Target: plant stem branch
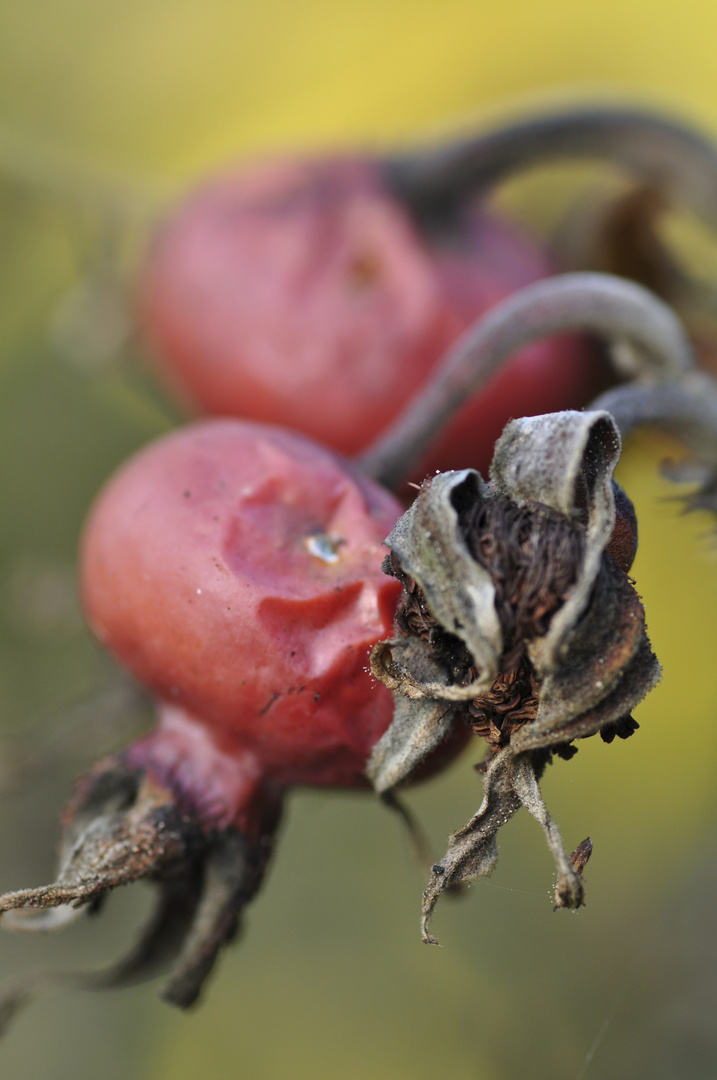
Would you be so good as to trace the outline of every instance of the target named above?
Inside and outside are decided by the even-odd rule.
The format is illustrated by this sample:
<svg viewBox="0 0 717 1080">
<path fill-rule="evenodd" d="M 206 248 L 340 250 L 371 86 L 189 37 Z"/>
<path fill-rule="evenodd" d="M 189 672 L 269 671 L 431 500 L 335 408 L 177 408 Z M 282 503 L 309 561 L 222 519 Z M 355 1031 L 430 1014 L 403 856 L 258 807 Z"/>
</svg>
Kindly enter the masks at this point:
<svg viewBox="0 0 717 1080">
<path fill-rule="evenodd" d="M 487 382 L 505 360 L 523 346 L 546 336 L 571 332 L 587 332 L 605 337 L 612 343 L 626 343 L 635 350 L 630 359 L 632 373 L 657 382 L 678 378 L 694 367 L 692 351 L 680 322 L 669 308 L 641 286 L 609 275 L 583 273 L 561 275 L 526 287 L 499 304 L 476 322 L 449 351 L 435 372 L 388 430 L 357 459 L 363 471 L 389 488 L 398 489 L 409 478 L 429 448 L 462 405 Z"/>
<path fill-rule="evenodd" d="M 717 145 L 689 126 L 646 109 L 601 105 L 562 108 L 507 124 L 477 136 L 386 158 L 383 165 L 389 183 L 396 193 L 415 208 L 459 202 L 492 186 L 508 175 L 557 159 L 595 158 L 615 163 L 678 198 L 712 226 L 717 228 Z"/>
</svg>

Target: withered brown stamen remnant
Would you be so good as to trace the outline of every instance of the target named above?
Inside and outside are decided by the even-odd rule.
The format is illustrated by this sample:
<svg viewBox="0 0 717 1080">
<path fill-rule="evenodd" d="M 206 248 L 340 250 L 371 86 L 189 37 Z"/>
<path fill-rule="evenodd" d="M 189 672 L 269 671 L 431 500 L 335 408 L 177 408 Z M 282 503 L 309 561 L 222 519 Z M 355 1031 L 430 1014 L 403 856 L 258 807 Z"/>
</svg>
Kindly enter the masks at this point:
<svg viewBox="0 0 717 1080">
<path fill-rule="evenodd" d="M 371 658 L 372 671 L 395 695 L 394 721 L 374 749 L 367 772 L 379 793 L 393 789 L 445 738 L 458 718 L 487 740 L 491 753 L 482 765 L 483 803 L 468 824 L 451 835 L 447 854 L 435 865 L 423 898 L 423 941 L 435 942 L 427 928 L 437 899 L 446 889 L 491 873 L 497 858 L 496 832 L 523 806 L 540 825 L 556 862 L 555 907 L 579 908 L 584 902 L 582 874 L 589 852 L 587 843 L 568 856 L 558 828 L 543 802 L 538 781 L 553 756 L 572 757 L 575 741 L 600 732 L 606 742 L 631 735 L 637 726 L 630 713 L 657 681 L 661 672 L 646 637 L 644 610 L 627 572 L 636 541 L 635 520 L 620 502 L 620 518 L 627 536 L 611 551 L 616 515 L 616 487 L 611 475 L 621 450 L 618 429 L 610 414 L 568 412 L 510 422 L 497 444 L 488 484 L 473 470 L 437 475 L 427 482 L 386 541 L 391 553 L 384 567 L 405 586 L 396 621 L 397 638 L 377 644 Z"/>
<path fill-rule="evenodd" d="M 487 693 L 481 695 L 464 707 L 464 716 L 475 734 L 485 739 L 492 751 L 507 744 L 513 733 L 526 723 L 534 721 L 538 712 L 540 682 L 529 660 L 524 655 L 511 672 L 502 672 Z"/>
<path fill-rule="evenodd" d="M 526 642 L 547 632 L 552 615 L 563 603 L 569 590 L 575 583 L 583 560 L 585 543 L 583 527 L 548 507 L 538 503 L 520 506 L 505 496 L 497 496 L 489 501 L 471 506 L 469 510 L 458 516 L 471 555 L 488 571 L 495 586 L 495 606 L 501 625 L 506 656 L 512 648 L 524 652 Z M 505 666 L 509 670 L 512 665 L 509 661 Z"/>
<path fill-rule="evenodd" d="M 553 614 L 560 608 L 575 582 L 584 556 L 584 528 L 539 502 L 524 507 L 501 495 L 487 502 L 457 506 L 459 527 L 472 557 L 489 573 L 495 589 L 494 605 L 501 625 L 503 650 L 499 663 L 500 672 L 488 691 L 456 709 L 478 736 L 485 738 L 493 751 L 506 744 L 515 730 L 536 718 L 540 681 L 527 655 L 527 642 L 546 634 Z M 414 636 L 429 644 L 432 656 L 455 682 L 466 686 L 480 675 L 463 641 L 444 630 L 432 614 L 420 586 L 402 570 L 394 552 L 387 559 L 384 568 L 405 586 L 396 616 L 396 628 L 403 636 Z"/>
</svg>

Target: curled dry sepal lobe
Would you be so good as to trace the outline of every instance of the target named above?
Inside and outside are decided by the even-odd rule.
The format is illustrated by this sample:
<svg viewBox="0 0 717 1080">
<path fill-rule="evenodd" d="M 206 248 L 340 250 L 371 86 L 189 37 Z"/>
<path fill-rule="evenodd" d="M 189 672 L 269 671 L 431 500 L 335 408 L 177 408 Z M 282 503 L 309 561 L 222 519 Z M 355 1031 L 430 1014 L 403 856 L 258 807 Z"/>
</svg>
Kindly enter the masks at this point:
<svg viewBox="0 0 717 1080">
<path fill-rule="evenodd" d="M 185 1008 L 194 1004 L 222 946 L 236 935 L 244 908 L 259 887 L 270 856 L 272 839 L 280 813 L 280 798 L 270 791 L 257 794 L 256 835 L 245 834 L 235 826 L 214 826 L 189 807 L 157 773 L 135 765 L 128 754 L 103 760 L 81 779 L 64 814 L 57 880 L 49 886 L 7 893 L 0 898 L 0 915 L 12 930 L 53 930 L 73 920 L 86 905 L 94 911 L 112 889 L 143 878 L 157 884 L 159 894 L 154 912 L 136 945 L 113 966 L 95 971 L 40 971 L 20 979 L 0 994 L 0 1034 L 18 1010 L 39 993 L 55 987 L 116 988 L 142 982 L 170 969 L 160 994 L 166 1002 Z"/>
<path fill-rule="evenodd" d="M 556 906 L 577 908 L 584 902 L 581 872 L 589 855 L 589 841 L 567 856 L 558 830 L 541 798 L 537 780 L 554 753 L 567 758 L 575 751 L 571 741 L 601 732 L 606 741 L 630 735 L 636 726 L 629 713 L 655 684 L 661 672 L 646 635 L 643 607 L 625 570 L 608 550 L 615 525 L 614 468 L 620 454 L 620 437 L 612 417 L 607 412 L 566 412 L 510 422 L 496 447 L 488 484 L 473 470 L 441 474 L 429 481 L 385 542 L 391 551 L 385 568 L 405 584 L 397 619 L 398 638 L 379 643 L 372 654 L 372 671 L 395 695 L 395 719 L 372 753 L 367 772 L 379 793 L 387 791 L 404 780 L 460 719 L 489 741 L 490 755 L 483 767 L 484 800 L 472 821 L 452 836 L 447 854 L 435 866 L 424 896 L 423 940 L 434 942 L 426 927 L 436 901 L 445 888 L 492 872 L 497 857 L 496 832 L 522 805 L 541 823 L 557 863 Z"/>
</svg>

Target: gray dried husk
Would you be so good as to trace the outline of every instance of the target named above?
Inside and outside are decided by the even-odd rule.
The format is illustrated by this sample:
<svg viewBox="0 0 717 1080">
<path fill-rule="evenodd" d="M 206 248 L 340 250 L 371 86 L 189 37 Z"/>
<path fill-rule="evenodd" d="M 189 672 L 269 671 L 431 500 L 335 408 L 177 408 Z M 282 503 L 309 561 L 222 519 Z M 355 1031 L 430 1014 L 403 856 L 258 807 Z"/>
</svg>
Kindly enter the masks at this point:
<svg viewBox="0 0 717 1080">
<path fill-rule="evenodd" d="M 384 567 L 405 585 L 396 621 L 397 638 L 377 644 L 372 656 L 372 673 L 395 693 L 394 721 L 375 748 L 366 771 L 378 792 L 393 790 L 446 736 L 455 722 L 465 722 L 489 742 L 490 754 L 482 769 L 485 799 L 468 825 L 454 834 L 424 893 L 423 940 L 434 942 L 426 927 L 436 901 L 443 889 L 491 873 L 497 858 L 496 831 L 523 805 L 541 823 L 557 862 L 556 907 L 578 908 L 583 902 L 582 870 L 591 850 L 586 840 L 569 856 L 539 794 L 538 779 L 554 753 L 567 758 L 575 752 L 572 741 L 601 732 L 606 741 L 630 735 L 637 726 L 629 714 L 660 678 L 660 668 L 646 637 L 643 607 L 626 572 L 607 549 L 615 527 L 614 468 L 620 453 L 620 435 L 610 414 L 566 412 L 510 422 L 496 446 L 488 484 L 473 470 L 440 474 L 428 481 L 386 541 L 391 553 Z"/>
</svg>

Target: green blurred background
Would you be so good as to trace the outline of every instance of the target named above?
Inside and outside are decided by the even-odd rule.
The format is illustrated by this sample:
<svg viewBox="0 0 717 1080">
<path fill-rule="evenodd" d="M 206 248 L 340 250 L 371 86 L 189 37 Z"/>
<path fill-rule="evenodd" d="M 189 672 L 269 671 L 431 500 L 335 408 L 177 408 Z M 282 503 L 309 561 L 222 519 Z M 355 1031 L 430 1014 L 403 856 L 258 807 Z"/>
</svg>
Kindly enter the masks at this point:
<svg viewBox="0 0 717 1080">
<path fill-rule="evenodd" d="M 667 106 L 717 134 L 717 7 L 702 0 L 656 5 L 640 0 L 488 2 L 409 0 L 265 0 L 261 7 L 234 0 L 0 0 L 0 715 L 5 741 L 0 748 L 0 889 L 40 883 L 51 877 L 57 815 L 75 774 L 147 723 L 147 707 L 88 639 L 73 597 L 75 549 L 83 515 L 100 482 L 127 453 L 180 419 L 143 372 L 117 302 L 117 272 L 129 273 L 155 215 L 203 172 L 229 159 L 267 149 L 311 145 L 390 144 L 459 127 L 527 100 L 600 96 Z M 425 949 L 417 932 L 422 880 L 396 822 L 369 797 L 299 792 L 292 799 L 275 865 L 247 920 L 246 939 L 227 953 L 199 1011 L 183 1017 L 157 1002 L 152 986 L 121 994 L 50 996 L 22 1015 L 0 1050 L 2 1080 L 125 1080 L 386 1078 L 390 1080 L 644 1077 L 704 1080 L 717 1076 L 717 926 L 712 914 L 717 890 L 716 707 L 717 562 L 711 523 L 704 517 L 683 518 L 656 466 L 679 448 L 645 437 L 630 445 L 619 474 L 641 513 L 641 548 L 634 572 L 647 607 L 651 638 L 665 669 L 664 681 L 638 713 L 641 731 L 626 743 L 588 741 L 573 762 L 553 765 L 543 788 L 570 848 L 590 833 L 596 849 L 588 871 L 588 907 L 576 915 L 550 911 L 551 862 L 537 824 L 519 815 L 503 833 L 499 869 L 460 900 L 444 901 L 434 921 L 444 948 Z M 148 894 L 140 886 L 112 898 L 101 919 L 82 922 L 57 939 L 0 937 L 0 975 L 39 966 L 93 966 L 116 954 L 147 910 Z M 440 854 L 449 832 L 467 819 L 481 801 L 474 748 L 452 771 L 409 796 Z M 510 196 L 513 210 L 544 224 L 559 187 L 554 171 L 533 178 Z"/>
</svg>

